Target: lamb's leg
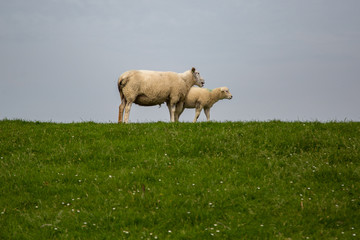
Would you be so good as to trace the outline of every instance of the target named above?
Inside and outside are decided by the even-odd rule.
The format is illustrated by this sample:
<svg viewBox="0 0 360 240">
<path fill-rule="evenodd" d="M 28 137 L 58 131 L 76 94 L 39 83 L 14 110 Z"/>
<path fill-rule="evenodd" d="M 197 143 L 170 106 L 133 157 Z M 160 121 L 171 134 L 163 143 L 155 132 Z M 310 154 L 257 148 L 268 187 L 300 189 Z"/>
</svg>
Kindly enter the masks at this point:
<svg viewBox="0 0 360 240">
<path fill-rule="evenodd" d="M 208 122 L 210 119 L 210 108 L 204 108 L 204 111 Z"/>
<path fill-rule="evenodd" d="M 130 111 L 132 103 L 133 102 L 127 102 L 125 106 L 125 110 L 124 123 L 128 123 Z"/>
<path fill-rule="evenodd" d="M 195 112 L 195 117 L 193 121 L 195 123 L 197 120 L 201 112 L 202 108 L 200 107 L 196 107 Z"/>
</svg>

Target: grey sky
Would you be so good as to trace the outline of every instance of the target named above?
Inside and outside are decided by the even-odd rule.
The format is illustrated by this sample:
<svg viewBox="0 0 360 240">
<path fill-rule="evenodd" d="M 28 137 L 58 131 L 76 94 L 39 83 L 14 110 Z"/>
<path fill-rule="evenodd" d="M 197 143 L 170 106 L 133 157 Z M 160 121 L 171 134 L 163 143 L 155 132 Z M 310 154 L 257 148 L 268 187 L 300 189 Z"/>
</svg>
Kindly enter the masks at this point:
<svg viewBox="0 0 360 240">
<path fill-rule="evenodd" d="M 228 86 L 233 95 L 233 100 L 221 100 L 211 109 L 211 119 L 216 121 L 279 120 L 349 120 L 360 121 L 360 35 L 360 0 L 321 0 L 305 1 L 301 0 L 171 1 L 59 0 L 2 0 L 0 4 L 0 118 L 64 122 L 83 121 L 116 122 L 120 100 L 116 84 L 118 76 L 129 69 L 141 69 L 183 72 L 195 66 L 206 82 L 205 88 Z M 143 107 L 133 106 L 130 115 L 130 122 L 169 121 L 169 114 L 166 106 Z M 194 116 L 194 109 L 185 110 L 180 121 L 191 121 Z M 205 116 L 201 113 L 199 120 L 204 122 Z"/>
</svg>

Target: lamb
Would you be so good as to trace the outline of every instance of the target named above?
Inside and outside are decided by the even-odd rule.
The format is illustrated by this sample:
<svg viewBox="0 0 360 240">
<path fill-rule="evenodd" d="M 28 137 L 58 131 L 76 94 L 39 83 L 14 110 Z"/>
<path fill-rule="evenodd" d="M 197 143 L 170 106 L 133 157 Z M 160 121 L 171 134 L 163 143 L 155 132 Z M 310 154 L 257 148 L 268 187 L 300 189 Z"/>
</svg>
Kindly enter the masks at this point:
<svg viewBox="0 0 360 240">
<path fill-rule="evenodd" d="M 132 103 L 133 103 L 143 106 L 150 106 L 159 105 L 166 102 L 169 109 L 171 122 L 178 121 L 179 116 L 177 114 L 184 104 L 185 98 L 188 92 L 192 86 L 196 85 L 200 87 L 204 86 L 204 79 L 202 79 L 199 72 L 197 72 L 195 68 L 193 68 L 183 73 L 167 72 L 163 72 L 143 70 L 131 70 L 124 73 L 118 78 L 118 88 L 121 99 L 121 103 L 119 107 L 119 116 L 118 121 L 119 123 L 123 122 L 128 123 L 130 111 Z M 124 109 L 125 110 L 124 121 L 123 118 Z"/>
<path fill-rule="evenodd" d="M 195 117 L 193 121 L 194 122 L 196 122 L 200 114 L 203 108 L 208 122 L 210 119 L 210 108 L 218 101 L 224 99 L 232 99 L 232 95 L 227 87 L 224 87 L 216 88 L 212 90 L 208 89 L 204 89 L 193 87 L 192 87 L 186 97 L 184 106 L 180 111 L 178 115 L 180 116 L 185 108 L 196 108 L 195 111 Z"/>
</svg>

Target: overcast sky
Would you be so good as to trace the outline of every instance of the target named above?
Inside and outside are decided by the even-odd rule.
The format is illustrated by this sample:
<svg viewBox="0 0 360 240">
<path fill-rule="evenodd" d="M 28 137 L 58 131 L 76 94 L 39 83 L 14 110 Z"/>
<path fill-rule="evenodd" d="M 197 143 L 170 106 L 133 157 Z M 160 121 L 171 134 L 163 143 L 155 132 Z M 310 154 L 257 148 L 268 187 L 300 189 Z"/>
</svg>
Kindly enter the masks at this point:
<svg viewBox="0 0 360 240">
<path fill-rule="evenodd" d="M 286 121 L 340 121 L 347 120 L 360 121 L 360 0 L 292 0 L 176 1 L 144 0 L 140 1 L 94 0 L 0 0 L 0 118 L 61 122 L 93 121 L 98 122 L 117 122 L 120 99 L 117 87 L 117 78 L 126 70 L 137 69 L 183 72 L 195 66 L 205 80 L 205 87 L 211 89 L 227 85 L 233 95 L 233 99 L 219 101 L 211 110 L 211 119 L 217 121 L 281 120 Z M 169 114 L 165 103 L 161 108 L 133 106 L 130 115 L 130 122 L 169 121 Z M 194 109 L 187 109 L 181 117 L 180 121 L 193 121 Z M 202 112 L 199 120 L 204 121 L 206 116 Z"/>
</svg>

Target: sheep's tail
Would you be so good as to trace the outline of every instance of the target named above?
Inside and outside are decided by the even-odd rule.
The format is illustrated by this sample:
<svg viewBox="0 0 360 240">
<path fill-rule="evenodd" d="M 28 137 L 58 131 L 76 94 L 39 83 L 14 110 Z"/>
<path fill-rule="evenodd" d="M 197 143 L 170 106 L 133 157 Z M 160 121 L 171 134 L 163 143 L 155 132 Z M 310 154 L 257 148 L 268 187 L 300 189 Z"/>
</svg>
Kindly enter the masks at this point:
<svg viewBox="0 0 360 240">
<path fill-rule="evenodd" d="M 125 80 L 124 82 L 125 78 L 122 76 L 120 76 L 117 83 L 119 92 L 121 92 L 123 87 L 125 86 Z"/>
<path fill-rule="evenodd" d="M 118 85 L 118 89 L 121 97 L 121 101 L 123 98 L 123 94 L 122 90 L 125 86 L 127 83 L 129 79 L 129 74 L 125 73 L 123 74 L 119 77 L 117 85 Z"/>
<path fill-rule="evenodd" d="M 118 80 L 117 86 L 118 84 L 118 90 L 120 94 L 121 100 L 123 99 L 123 95 L 122 88 L 123 88 L 122 83 L 123 80 L 121 76 L 120 76 Z"/>
</svg>

